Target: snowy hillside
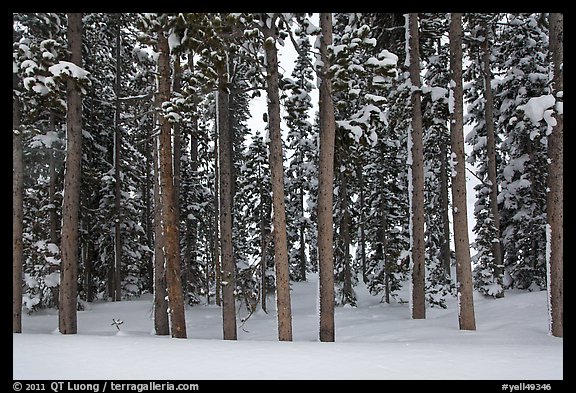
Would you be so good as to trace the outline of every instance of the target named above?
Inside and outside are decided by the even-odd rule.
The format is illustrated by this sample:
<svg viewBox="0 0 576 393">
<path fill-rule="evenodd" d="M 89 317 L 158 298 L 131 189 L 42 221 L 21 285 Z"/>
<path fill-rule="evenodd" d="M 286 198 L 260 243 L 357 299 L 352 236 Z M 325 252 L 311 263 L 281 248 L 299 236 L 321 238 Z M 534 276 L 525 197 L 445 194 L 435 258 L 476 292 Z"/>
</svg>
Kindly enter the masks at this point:
<svg viewBox="0 0 576 393">
<path fill-rule="evenodd" d="M 294 342 L 278 342 L 273 298 L 269 300 L 271 313 L 256 312 L 238 331 L 239 341 L 222 341 L 221 309 L 213 305 L 188 308 L 186 314 L 188 338 L 184 340 L 153 336 L 152 299 L 148 296 L 138 300 L 115 303 L 94 303 L 85 311 L 79 312 L 79 334 L 64 336 L 57 332 L 57 315 L 54 310 L 23 317 L 23 334 L 13 334 L 13 379 L 177 379 L 186 380 L 219 379 L 465 379 L 546 380 L 563 378 L 563 339 L 548 336 L 546 292 L 507 292 L 505 299 L 487 299 L 475 294 L 477 331 L 458 331 L 455 299 L 450 299 L 448 310 L 427 309 L 427 320 L 411 320 L 407 304 L 383 304 L 362 289 L 358 289 L 359 308 L 336 308 L 336 343 L 319 343 L 317 337 L 318 318 L 316 308 L 317 278 L 312 276 L 309 282 L 292 284 Z M 119 330 L 111 324 L 113 318 L 124 321 Z M 247 314 L 242 308 L 239 319 Z"/>
</svg>

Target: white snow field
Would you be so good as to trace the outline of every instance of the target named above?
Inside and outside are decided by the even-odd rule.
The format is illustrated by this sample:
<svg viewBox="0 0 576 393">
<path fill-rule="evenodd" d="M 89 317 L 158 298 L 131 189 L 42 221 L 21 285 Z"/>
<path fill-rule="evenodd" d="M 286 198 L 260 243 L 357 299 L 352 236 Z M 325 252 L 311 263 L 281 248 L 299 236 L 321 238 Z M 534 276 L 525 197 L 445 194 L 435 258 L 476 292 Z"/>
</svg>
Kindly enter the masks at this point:
<svg viewBox="0 0 576 393">
<path fill-rule="evenodd" d="M 361 284 L 357 287 L 358 307 L 338 307 L 335 315 L 336 343 L 322 343 L 318 341 L 317 276 L 310 275 L 308 282 L 292 283 L 293 342 L 278 342 L 274 297 L 268 297 L 269 313 L 255 312 L 238 331 L 238 341 L 222 341 L 221 309 L 213 305 L 188 307 L 186 313 L 188 339 L 175 339 L 153 335 L 152 300 L 150 295 L 132 301 L 92 303 L 85 311 L 78 312 L 78 335 L 64 335 L 58 333 L 57 313 L 53 310 L 23 316 L 23 334 L 13 334 L 13 379 L 77 380 L 81 379 L 132 380 L 312 379 L 333 380 L 364 379 L 427 380 L 563 380 L 563 339 L 549 336 L 546 292 L 508 291 L 504 299 L 488 299 L 474 293 L 477 331 L 462 331 L 458 329 L 456 299 L 449 299 L 447 310 L 427 308 L 426 320 L 411 320 L 408 303 L 380 304 L 380 297 L 372 297 Z M 123 320 L 120 332 L 112 323 L 113 319 Z M 242 308 L 238 313 L 238 320 L 247 315 Z M 406 291 L 401 291 L 401 297 L 407 301 Z"/>
</svg>

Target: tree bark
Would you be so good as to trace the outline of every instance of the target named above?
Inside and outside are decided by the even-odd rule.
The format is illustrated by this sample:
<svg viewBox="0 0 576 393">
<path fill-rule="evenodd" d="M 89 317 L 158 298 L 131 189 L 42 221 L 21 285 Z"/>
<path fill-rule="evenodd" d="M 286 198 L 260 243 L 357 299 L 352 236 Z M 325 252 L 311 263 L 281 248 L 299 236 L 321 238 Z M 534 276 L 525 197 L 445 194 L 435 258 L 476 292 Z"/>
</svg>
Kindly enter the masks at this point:
<svg viewBox="0 0 576 393">
<path fill-rule="evenodd" d="M 13 333 L 22 333 L 22 320 L 21 316 L 22 310 L 23 263 L 24 259 L 23 250 L 23 160 L 22 131 L 20 128 L 21 117 L 20 100 L 16 93 L 17 85 L 17 76 L 13 73 L 13 132 L 12 136 L 13 142 L 13 230 L 12 234 L 13 240 L 13 324 Z"/>
<path fill-rule="evenodd" d="M 456 260 L 456 273 L 459 310 L 458 314 L 460 330 L 476 330 L 474 309 L 470 251 L 467 220 L 467 208 L 463 127 L 463 96 L 462 73 L 462 26 L 461 21 L 462 13 L 452 13 L 450 20 L 450 29 L 449 33 L 450 41 L 451 95 L 453 102 L 450 125 L 452 156 L 454 162 L 452 188 L 454 237 Z"/>
<path fill-rule="evenodd" d="M 233 207 L 232 148 L 232 140 L 229 111 L 229 95 L 227 61 L 222 64 L 217 64 L 218 75 L 217 108 L 219 143 L 220 195 L 220 222 L 222 270 L 221 284 L 222 288 L 223 336 L 224 340 L 237 340 L 237 326 L 235 306 L 235 265 L 233 247 L 232 211 Z"/>
<path fill-rule="evenodd" d="M 423 155 L 423 131 L 421 105 L 421 98 L 419 40 L 418 13 L 410 13 L 408 17 L 409 41 L 409 71 L 412 88 L 411 101 L 412 111 L 411 136 L 408 140 L 412 142 L 410 148 L 411 166 L 411 188 L 410 192 L 411 198 L 411 256 L 412 278 L 412 290 L 411 307 L 413 319 L 425 319 L 425 271 L 424 204 L 424 178 Z"/>
<path fill-rule="evenodd" d="M 292 341 L 292 321 L 290 295 L 289 268 L 287 245 L 284 184 L 283 155 L 280 122 L 280 104 L 278 80 L 278 65 L 275 28 L 275 18 L 273 17 L 270 29 L 266 25 L 262 27 L 264 38 L 264 46 L 266 57 L 266 84 L 268 108 L 268 123 L 270 143 L 270 154 L 269 158 L 270 164 L 273 207 L 273 232 L 275 256 L 277 316 L 278 320 L 278 337 L 280 341 Z"/>
<path fill-rule="evenodd" d="M 187 338 L 186 329 L 184 303 L 181 279 L 179 243 L 179 232 L 176 211 L 173 171 L 173 159 L 171 129 L 171 124 L 162 114 L 159 119 L 160 124 L 159 147 L 160 181 L 160 191 L 162 203 L 162 222 L 165 252 L 168 300 L 170 311 L 171 335 L 175 338 Z M 159 53 L 158 66 L 159 77 L 158 75 L 159 99 L 160 104 L 169 101 L 170 97 L 170 55 L 167 37 L 164 31 L 160 31 L 158 35 L 158 49 Z"/>
<path fill-rule="evenodd" d="M 78 240 L 80 193 L 80 185 L 82 150 L 82 110 L 81 93 L 76 81 L 69 77 L 67 81 L 67 146 L 64 185 L 64 193 L 62 210 L 61 271 L 59 299 L 59 331 L 63 334 L 77 334 L 77 284 L 79 245 Z M 71 62 L 80 67 L 82 66 L 82 13 L 68 13 L 67 17 L 68 21 L 68 39 Z"/>
<path fill-rule="evenodd" d="M 548 156 L 549 160 L 548 175 L 547 215 L 549 235 L 547 240 L 549 252 L 547 264 L 548 272 L 548 289 L 550 324 L 549 328 L 552 335 L 556 337 L 563 337 L 563 111 L 561 107 L 563 98 L 563 13 L 550 13 L 549 19 L 550 25 L 550 51 L 553 70 L 552 93 L 556 99 L 554 115 L 557 122 L 548 138 Z"/>
<path fill-rule="evenodd" d="M 449 187 L 448 180 L 447 147 L 444 143 L 440 143 L 441 154 L 440 161 L 440 197 L 443 234 L 443 238 L 441 248 L 441 258 L 443 267 L 445 272 L 448 277 L 451 277 L 451 260 L 450 237 L 449 210 L 449 204 L 448 193 Z"/>
<path fill-rule="evenodd" d="M 333 229 L 333 190 L 335 131 L 335 117 L 332 96 L 332 85 L 329 73 L 330 64 L 328 53 L 328 46 L 332 45 L 332 13 L 320 13 L 320 22 L 322 34 L 320 40 L 320 51 L 322 64 L 319 99 L 320 138 L 318 188 L 318 258 L 319 270 L 319 309 L 320 315 L 319 338 L 322 342 L 335 342 L 334 309 L 335 304 L 334 293 Z"/>
<path fill-rule="evenodd" d="M 488 34 L 488 25 L 484 22 L 484 26 L 485 35 L 482 47 L 483 51 L 482 58 L 484 85 L 485 111 L 485 117 L 487 137 L 487 160 L 488 178 L 491 187 L 490 190 L 489 202 L 496 238 L 492 240 L 493 268 L 493 275 L 495 282 L 499 285 L 500 291 L 494 297 L 499 298 L 504 297 L 503 282 L 503 259 L 500 238 L 500 216 L 497 199 L 498 193 L 498 187 L 496 169 L 496 148 L 494 122 L 494 117 L 493 113 L 494 107 L 493 96 L 491 88 L 491 79 L 490 54 Z"/>
</svg>

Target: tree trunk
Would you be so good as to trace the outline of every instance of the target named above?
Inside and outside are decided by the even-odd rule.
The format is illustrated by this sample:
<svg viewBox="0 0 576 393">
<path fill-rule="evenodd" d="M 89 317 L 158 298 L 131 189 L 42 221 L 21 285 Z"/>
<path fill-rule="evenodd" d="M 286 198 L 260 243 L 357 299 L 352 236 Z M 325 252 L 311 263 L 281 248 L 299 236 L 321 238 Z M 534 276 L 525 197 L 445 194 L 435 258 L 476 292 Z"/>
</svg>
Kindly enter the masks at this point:
<svg viewBox="0 0 576 393">
<path fill-rule="evenodd" d="M 17 83 L 17 76 L 13 73 L 13 132 L 12 136 L 13 140 L 13 233 L 12 231 L 13 240 L 13 333 L 22 333 L 22 320 L 21 316 L 22 310 L 23 263 L 24 262 L 23 247 L 23 162 L 22 130 L 20 128 L 20 117 L 21 113 L 19 97 L 16 95 Z"/>
<path fill-rule="evenodd" d="M 423 156 L 423 128 L 422 124 L 420 70 L 418 13 L 410 13 L 408 17 L 409 41 L 409 71 L 412 88 L 411 101 L 412 110 L 411 135 L 409 139 L 410 161 L 411 184 L 410 197 L 411 213 L 410 211 L 411 241 L 412 292 L 411 302 L 412 319 L 425 319 L 425 261 L 424 214 L 424 179 Z"/>
<path fill-rule="evenodd" d="M 173 171 L 173 160 L 171 130 L 171 123 L 161 114 L 159 119 L 160 123 L 159 149 L 160 179 L 160 191 L 162 203 L 162 221 L 166 266 L 166 278 L 172 337 L 177 338 L 187 338 L 186 329 L 184 303 L 180 270 L 179 234 L 176 210 Z M 168 41 L 164 31 L 160 31 L 158 35 L 158 49 L 159 53 L 158 66 L 158 72 L 159 104 L 166 102 L 170 100 L 170 55 Z"/>
<path fill-rule="evenodd" d="M 80 90 L 73 79 L 69 78 L 67 82 L 67 145 L 63 203 L 62 210 L 61 271 L 59 299 L 59 331 L 63 334 L 77 334 L 77 285 L 79 246 L 78 241 L 81 163 L 82 153 L 82 106 Z M 68 21 L 68 38 L 71 62 L 80 67 L 82 66 L 82 13 L 68 13 L 67 17 Z"/>
<path fill-rule="evenodd" d="M 451 135 L 452 161 L 454 162 L 452 188 L 454 237 L 456 260 L 456 273 L 459 310 L 458 314 L 460 330 L 476 330 L 475 322 L 469 238 L 468 236 L 465 161 L 463 129 L 463 97 L 462 74 L 462 31 L 461 18 L 462 14 L 452 12 L 450 22 L 450 41 L 451 97 L 452 101 L 450 129 Z"/>
<path fill-rule="evenodd" d="M 276 282 L 276 292 L 278 327 L 278 337 L 280 341 L 292 341 L 292 323 L 290 293 L 289 268 L 287 246 L 284 184 L 283 156 L 280 123 L 280 105 L 278 79 L 278 65 L 275 28 L 275 16 L 271 22 L 272 28 L 262 27 L 264 35 L 264 46 L 266 57 L 266 66 L 267 70 L 266 83 L 268 110 L 268 121 L 270 144 L 270 164 L 273 206 L 273 216 Z"/>
<path fill-rule="evenodd" d="M 114 90 L 116 98 L 115 107 L 115 116 L 114 120 L 115 126 L 114 151 L 115 194 L 114 233 L 114 258 L 112 270 L 113 270 L 113 282 L 109 284 L 114 288 L 112 301 L 121 301 L 121 275 L 122 253 L 121 226 L 121 169 L 120 171 L 122 148 L 121 129 L 120 125 L 121 103 L 120 99 L 121 95 L 121 69 L 122 65 L 121 58 L 121 14 L 117 13 L 116 40 L 116 70 Z"/>
<path fill-rule="evenodd" d="M 335 342 L 334 309 L 335 302 L 334 295 L 333 229 L 333 189 L 335 134 L 335 120 L 334 107 L 332 99 L 332 85 L 329 73 L 330 64 L 328 53 L 328 48 L 332 43 L 332 13 L 320 13 L 320 22 L 322 33 L 320 40 L 320 51 L 322 64 L 319 99 L 320 138 L 318 188 L 318 247 L 319 281 L 319 309 L 320 315 L 319 338 L 322 342 Z"/>
<path fill-rule="evenodd" d="M 549 161 L 548 176 L 547 214 L 548 226 L 548 235 L 547 244 L 549 252 L 547 264 L 548 272 L 548 289 L 550 324 L 549 328 L 552 335 L 556 337 L 563 337 L 563 112 L 562 108 L 563 96 L 563 13 L 550 13 L 550 46 L 551 60 L 553 69 L 552 92 L 557 101 L 554 113 L 556 124 L 548 138 L 548 157 Z"/>
<path fill-rule="evenodd" d="M 448 190 L 449 190 L 448 178 L 447 151 L 447 147 L 444 143 L 440 143 L 441 156 L 440 157 L 440 206 L 442 218 L 443 237 L 441 247 L 441 258 L 443 267 L 445 272 L 448 277 L 451 277 L 451 260 L 450 237 L 449 208 Z"/>
<path fill-rule="evenodd" d="M 352 273 L 350 259 L 350 245 L 351 241 L 350 234 L 350 222 L 351 220 L 348 205 L 348 197 L 347 172 L 342 173 L 341 194 L 341 203 L 342 219 L 340 229 L 340 234 L 342 242 L 342 258 L 344 266 L 343 289 L 343 303 L 353 304 Z"/>
<path fill-rule="evenodd" d="M 498 193 L 498 187 L 496 169 L 496 147 L 493 110 L 494 106 L 493 97 L 491 89 L 491 79 L 490 55 L 488 33 L 488 26 L 485 22 L 483 26 L 485 33 L 482 56 L 484 85 L 485 111 L 485 117 L 487 137 L 487 159 L 488 179 L 491 185 L 489 200 L 490 210 L 496 238 L 492 240 L 493 268 L 493 275 L 495 282 L 500 289 L 494 297 L 499 298 L 504 297 L 503 282 L 503 261 L 500 237 L 500 216 L 497 199 Z"/>
<path fill-rule="evenodd" d="M 224 340 L 237 340 L 237 327 L 235 305 L 235 265 L 233 247 L 232 211 L 233 207 L 232 150 L 232 131 L 230 126 L 229 97 L 227 62 L 217 66 L 219 84 L 217 94 L 217 118 L 219 138 L 220 198 L 220 222 L 222 270 L 221 284 L 222 288 L 223 336 Z"/>
</svg>

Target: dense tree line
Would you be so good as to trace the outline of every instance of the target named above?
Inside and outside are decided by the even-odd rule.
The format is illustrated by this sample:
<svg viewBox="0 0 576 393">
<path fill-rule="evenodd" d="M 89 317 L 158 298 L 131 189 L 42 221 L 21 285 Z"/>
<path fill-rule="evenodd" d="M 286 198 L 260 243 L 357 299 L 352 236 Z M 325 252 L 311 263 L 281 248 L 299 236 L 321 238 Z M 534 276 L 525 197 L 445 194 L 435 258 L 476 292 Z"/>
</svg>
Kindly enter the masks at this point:
<svg viewBox="0 0 576 393">
<path fill-rule="evenodd" d="M 259 308 L 267 310 L 270 294 L 275 294 L 279 340 L 292 340 L 290 281 L 306 281 L 311 273 L 319 273 L 319 340 L 335 341 L 334 306 L 356 303 L 355 287 L 361 282 L 385 303 L 408 301 L 412 318 L 426 318 L 426 307 L 446 307 L 447 297 L 458 296 L 460 329 L 476 329 L 472 290 L 500 299 L 510 289 L 550 291 L 551 333 L 562 337 L 562 244 L 563 20 L 561 14 L 418 14 L 324 13 L 319 15 L 275 13 L 85 14 L 13 14 L 13 331 L 22 332 L 21 314 L 49 307 L 59 309 L 61 334 L 77 333 L 76 313 L 86 302 L 123 300 L 153 292 L 155 334 L 187 338 L 185 307 L 214 303 L 222 308 L 224 339 L 237 339 L 238 311 L 248 316 Z M 468 240 L 465 161 L 476 178 L 474 242 Z M 249 128 L 251 98 L 266 96 L 265 128 Z M 298 54 L 288 76 L 277 53 L 287 44 Z M 397 297 L 400 286 L 410 285 L 410 300 Z M 313 89 L 318 88 L 319 103 L 312 102 Z"/>
</svg>

